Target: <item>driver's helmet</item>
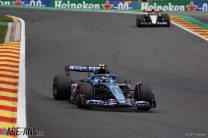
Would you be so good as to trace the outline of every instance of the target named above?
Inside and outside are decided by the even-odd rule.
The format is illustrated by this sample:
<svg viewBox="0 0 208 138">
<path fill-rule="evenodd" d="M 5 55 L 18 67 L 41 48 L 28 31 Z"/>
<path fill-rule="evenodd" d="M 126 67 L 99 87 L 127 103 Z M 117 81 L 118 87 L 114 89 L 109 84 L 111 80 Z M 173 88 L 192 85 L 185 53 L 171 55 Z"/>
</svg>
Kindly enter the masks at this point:
<svg viewBox="0 0 208 138">
<path fill-rule="evenodd" d="M 107 65 L 103 64 L 98 64 L 97 66 L 101 67 L 94 73 L 97 74 L 109 74 L 110 73 L 107 69 Z"/>
<path fill-rule="evenodd" d="M 99 82 L 107 82 L 108 81 L 108 77 L 106 76 L 102 76 L 104 75 L 100 76 L 99 77 Z"/>
<path fill-rule="evenodd" d="M 106 74 L 106 71 L 104 67 L 102 66 L 101 66 L 97 73 L 98 74 Z"/>
<path fill-rule="evenodd" d="M 151 9 L 153 10 L 149 11 L 149 14 L 157 14 L 157 11 L 155 9 Z"/>
</svg>

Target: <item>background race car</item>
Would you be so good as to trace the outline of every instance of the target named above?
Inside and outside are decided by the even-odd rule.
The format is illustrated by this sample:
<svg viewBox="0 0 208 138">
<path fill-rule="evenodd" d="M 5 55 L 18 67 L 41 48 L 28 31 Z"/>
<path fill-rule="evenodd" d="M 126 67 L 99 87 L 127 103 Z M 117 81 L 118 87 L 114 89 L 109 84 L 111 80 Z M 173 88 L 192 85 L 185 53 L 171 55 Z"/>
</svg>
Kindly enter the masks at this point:
<svg viewBox="0 0 208 138">
<path fill-rule="evenodd" d="M 136 23 L 137 27 L 148 26 L 163 26 L 170 27 L 170 18 L 168 14 L 164 13 L 160 13 L 159 11 L 152 10 L 150 11 L 144 11 L 147 13 L 143 14 L 138 14 L 136 18 Z"/>
</svg>

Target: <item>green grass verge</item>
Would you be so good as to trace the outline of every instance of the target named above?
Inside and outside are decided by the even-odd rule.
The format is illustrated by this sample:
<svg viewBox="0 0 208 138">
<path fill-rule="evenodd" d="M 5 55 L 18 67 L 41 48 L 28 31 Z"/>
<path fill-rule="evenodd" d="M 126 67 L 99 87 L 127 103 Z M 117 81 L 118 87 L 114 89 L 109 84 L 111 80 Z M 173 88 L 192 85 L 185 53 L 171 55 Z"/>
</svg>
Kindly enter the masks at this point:
<svg viewBox="0 0 208 138">
<path fill-rule="evenodd" d="M 8 29 L 7 25 L 0 25 L 0 43 L 4 43 L 6 34 L 7 32 L 7 27 Z"/>
<path fill-rule="evenodd" d="M 0 22 L 13 22 L 12 18 L 11 18 L 0 13 Z"/>
<path fill-rule="evenodd" d="M 11 18 L 0 13 L 0 43 L 4 43 L 6 34 L 7 32 L 8 26 L 6 25 L 8 21 L 9 22 L 13 22 L 12 18 Z"/>
</svg>

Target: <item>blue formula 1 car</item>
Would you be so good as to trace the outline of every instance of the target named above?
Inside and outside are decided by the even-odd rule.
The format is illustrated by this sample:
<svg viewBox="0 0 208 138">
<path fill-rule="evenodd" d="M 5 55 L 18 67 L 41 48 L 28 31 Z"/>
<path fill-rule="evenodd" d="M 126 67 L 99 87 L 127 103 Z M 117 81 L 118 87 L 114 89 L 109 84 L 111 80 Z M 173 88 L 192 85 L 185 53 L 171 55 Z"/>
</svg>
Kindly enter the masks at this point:
<svg viewBox="0 0 208 138">
<path fill-rule="evenodd" d="M 77 105 L 78 108 L 91 107 L 115 107 L 119 106 L 124 107 L 137 107 L 138 110 L 149 110 L 156 107 L 155 97 L 150 87 L 140 82 L 136 83 L 135 89 L 131 89 L 131 81 L 124 81 L 123 83 L 119 82 L 116 75 L 110 74 L 110 72 L 106 69 L 106 65 L 102 64 L 98 64 L 100 65 L 96 67 L 82 66 L 65 66 L 65 75 L 55 75 L 53 82 L 53 95 L 55 100 L 65 100 L 69 99 L 69 101 Z M 88 72 L 88 78 L 83 80 L 75 81 L 72 80 L 70 74 L 71 71 L 82 72 Z M 91 72 L 94 75 L 90 75 Z"/>
</svg>

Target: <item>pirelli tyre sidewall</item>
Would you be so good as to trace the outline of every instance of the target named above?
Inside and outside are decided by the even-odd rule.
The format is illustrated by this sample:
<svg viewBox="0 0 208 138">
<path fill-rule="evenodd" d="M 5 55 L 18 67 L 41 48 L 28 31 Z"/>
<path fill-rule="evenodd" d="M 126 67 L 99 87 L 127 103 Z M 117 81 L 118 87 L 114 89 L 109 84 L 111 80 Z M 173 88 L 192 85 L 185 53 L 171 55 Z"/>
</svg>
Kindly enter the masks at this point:
<svg viewBox="0 0 208 138">
<path fill-rule="evenodd" d="M 167 22 L 167 25 L 165 26 L 169 27 L 170 25 L 170 16 L 167 14 L 163 13 L 162 16 L 165 22 Z"/>
<path fill-rule="evenodd" d="M 71 92 L 71 85 L 72 81 L 70 76 L 62 75 L 57 75 L 54 77 L 53 84 L 53 96 L 55 100 L 66 100 L 70 98 Z"/>
<path fill-rule="evenodd" d="M 86 105 L 86 101 L 94 98 L 94 89 L 92 84 L 88 82 L 79 82 L 78 87 L 77 85 L 76 98 L 76 103 L 78 108 L 81 108 L 88 107 L 90 106 Z"/>
<path fill-rule="evenodd" d="M 142 84 L 137 84 L 135 87 L 134 98 L 135 96 L 135 101 L 144 101 L 149 102 L 151 106 L 149 107 L 141 107 L 143 108 L 139 107 L 137 108 L 138 110 L 147 111 L 151 109 L 152 107 L 156 107 L 155 97 L 153 93 L 152 94 L 152 90 L 149 85 L 141 83 Z"/>
<path fill-rule="evenodd" d="M 142 15 L 138 14 L 136 17 L 136 26 L 138 27 L 142 27 L 141 22 L 143 21 L 144 17 L 144 15 Z"/>
</svg>

